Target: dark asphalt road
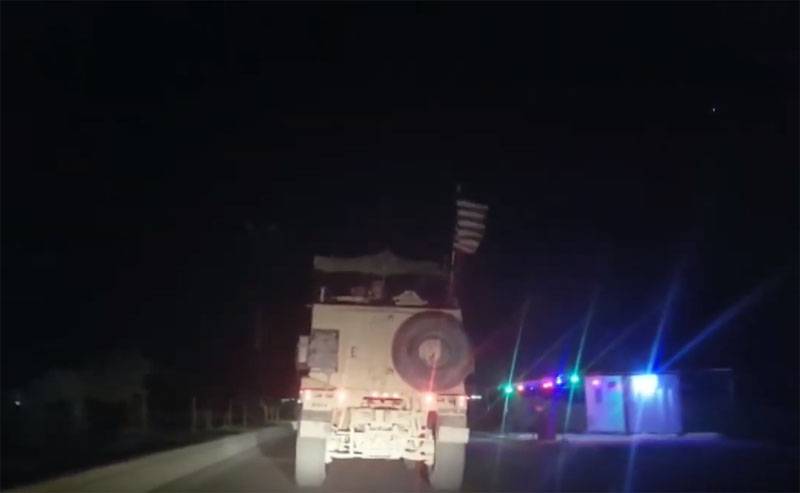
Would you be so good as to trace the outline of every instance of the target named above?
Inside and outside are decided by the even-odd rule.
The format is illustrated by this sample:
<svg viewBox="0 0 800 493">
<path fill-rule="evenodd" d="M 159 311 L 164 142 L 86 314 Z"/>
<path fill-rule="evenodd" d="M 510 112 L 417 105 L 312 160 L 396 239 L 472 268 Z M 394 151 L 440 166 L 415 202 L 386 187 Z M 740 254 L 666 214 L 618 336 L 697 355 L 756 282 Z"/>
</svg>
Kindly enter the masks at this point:
<svg viewBox="0 0 800 493">
<path fill-rule="evenodd" d="M 798 451 L 718 439 L 643 441 L 633 448 L 629 442 L 584 441 L 577 443 L 541 443 L 528 439 L 501 438 L 495 435 L 475 433 L 468 447 L 464 491 L 484 492 L 541 491 L 618 491 L 624 489 L 628 461 L 635 447 L 631 488 L 637 491 L 798 491 Z M 234 492 L 291 491 L 296 489 L 293 483 L 294 437 L 287 432 L 286 436 L 257 450 L 249 451 L 164 486 L 159 491 L 184 492 Z M 414 472 L 406 470 L 400 462 L 351 460 L 332 463 L 323 491 L 353 492 L 360 491 L 430 491 L 430 487 Z"/>
</svg>

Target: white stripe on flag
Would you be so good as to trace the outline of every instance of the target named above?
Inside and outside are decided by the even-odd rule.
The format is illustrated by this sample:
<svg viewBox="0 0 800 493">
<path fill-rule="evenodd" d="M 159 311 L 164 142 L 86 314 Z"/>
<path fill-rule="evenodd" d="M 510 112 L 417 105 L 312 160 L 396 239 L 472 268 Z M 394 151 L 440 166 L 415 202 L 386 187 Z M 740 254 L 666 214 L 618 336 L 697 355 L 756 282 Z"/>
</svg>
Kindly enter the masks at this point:
<svg viewBox="0 0 800 493">
<path fill-rule="evenodd" d="M 466 209 L 470 209 L 474 210 L 478 212 L 487 212 L 490 208 L 486 205 L 465 200 L 457 200 L 456 203 L 459 208 Z"/>
<path fill-rule="evenodd" d="M 477 241 L 471 240 L 458 240 L 454 245 L 455 249 L 465 253 L 471 254 L 476 252 L 479 244 Z"/>
<path fill-rule="evenodd" d="M 479 240 L 483 237 L 484 234 L 483 231 L 470 230 L 466 229 L 460 229 L 456 228 L 456 238 L 475 238 Z"/>
<path fill-rule="evenodd" d="M 456 240 L 456 244 L 460 244 L 465 246 L 469 246 L 477 249 L 480 243 L 480 241 L 478 240 L 466 238 L 460 238 Z"/>
<path fill-rule="evenodd" d="M 469 219 L 481 221 L 484 221 L 486 217 L 486 213 L 476 212 L 472 210 L 464 209 L 458 209 L 457 214 L 459 218 Z"/>
<path fill-rule="evenodd" d="M 477 222 L 468 220 L 457 220 L 457 229 L 462 229 L 481 230 L 479 231 L 485 230 L 485 224 Z"/>
</svg>

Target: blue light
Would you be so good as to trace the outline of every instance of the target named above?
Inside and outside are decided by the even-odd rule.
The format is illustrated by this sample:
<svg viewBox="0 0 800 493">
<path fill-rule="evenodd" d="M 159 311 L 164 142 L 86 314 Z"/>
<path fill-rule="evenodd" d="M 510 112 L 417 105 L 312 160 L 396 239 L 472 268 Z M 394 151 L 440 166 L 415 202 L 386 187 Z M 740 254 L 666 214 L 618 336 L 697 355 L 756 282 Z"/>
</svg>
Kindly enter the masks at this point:
<svg viewBox="0 0 800 493">
<path fill-rule="evenodd" d="M 562 385 L 563 383 L 563 379 L 561 375 L 558 375 L 555 380 L 556 385 Z"/>
<path fill-rule="evenodd" d="M 631 376 L 631 385 L 634 395 L 648 398 L 654 395 L 658 387 L 658 376 L 654 374 L 642 374 Z"/>
</svg>

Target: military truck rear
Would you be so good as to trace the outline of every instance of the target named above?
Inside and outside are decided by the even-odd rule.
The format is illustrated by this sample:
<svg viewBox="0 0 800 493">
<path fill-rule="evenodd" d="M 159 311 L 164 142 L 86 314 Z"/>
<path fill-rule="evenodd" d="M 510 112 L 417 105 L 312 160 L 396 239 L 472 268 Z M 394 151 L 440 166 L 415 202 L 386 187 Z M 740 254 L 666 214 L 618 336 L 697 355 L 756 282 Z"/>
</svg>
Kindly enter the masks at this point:
<svg viewBox="0 0 800 493">
<path fill-rule="evenodd" d="M 298 346 L 298 367 L 302 372 L 300 395 L 301 406 L 296 449 L 296 481 L 301 486 L 318 486 L 325 480 L 327 464 L 335 460 L 362 459 L 397 459 L 425 474 L 435 489 L 451 490 L 460 488 L 464 468 L 465 448 L 469 435 L 466 419 L 467 401 L 464 380 L 473 370 L 472 348 L 462 326 L 461 312 L 455 300 L 447 294 L 445 273 L 435 263 L 403 260 L 387 251 L 377 255 L 354 258 L 315 257 L 316 284 L 311 310 L 310 334 L 301 337 Z"/>
</svg>

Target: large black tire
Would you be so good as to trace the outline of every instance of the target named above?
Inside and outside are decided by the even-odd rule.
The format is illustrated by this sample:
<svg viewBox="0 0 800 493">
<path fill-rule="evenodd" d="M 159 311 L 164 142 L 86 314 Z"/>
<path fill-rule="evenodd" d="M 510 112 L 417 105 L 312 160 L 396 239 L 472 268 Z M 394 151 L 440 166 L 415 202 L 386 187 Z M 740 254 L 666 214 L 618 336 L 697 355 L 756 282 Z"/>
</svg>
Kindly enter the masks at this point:
<svg viewBox="0 0 800 493">
<path fill-rule="evenodd" d="M 446 491 L 456 491 L 460 489 L 462 484 L 465 460 L 465 444 L 459 443 L 437 443 L 436 446 L 433 466 L 430 468 L 428 477 L 431 485 L 435 490 Z"/>
<path fill-rule="evenodd" d="M 472 348 L 460 322 L 453 316 L 443 312 L 427 311 L 413 315 L 400 326 L 395 334 L 392 346 L 392 356 L 394 368 L 405 382 L 420 391 L 439 391 L 451 388 L 462 383 L 464 379 L 473 369 Z M 420 348 L 423 343 L 436 339 L 440 342 L 441 352 L 435 365 L 425 361 L 420 354 Z"/>
<path fill-rule="evenodd" d="M 316 487 L 321 486 L 324 481 L 326 476 L 325 457 L 325 440 L 320 438 L 298 436 L 296 443 L 295 466 L 295 477 L 297 485 L 301 487 Z"/>
</svg>

